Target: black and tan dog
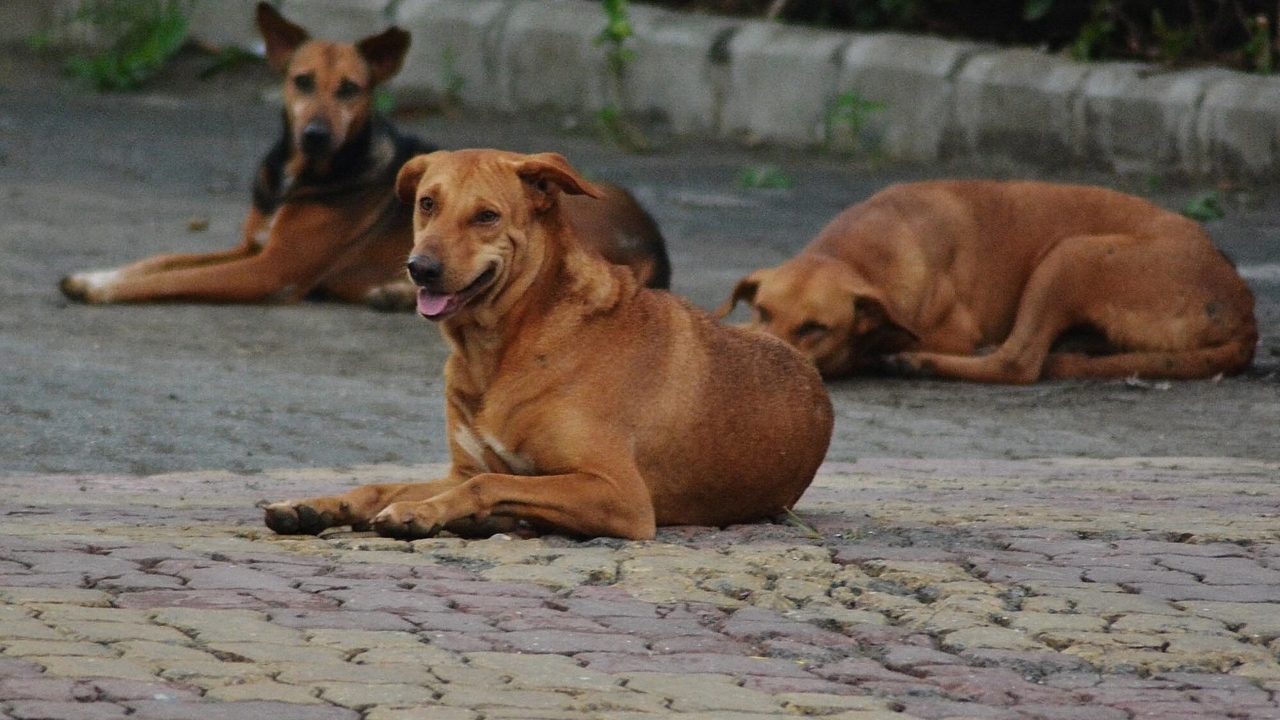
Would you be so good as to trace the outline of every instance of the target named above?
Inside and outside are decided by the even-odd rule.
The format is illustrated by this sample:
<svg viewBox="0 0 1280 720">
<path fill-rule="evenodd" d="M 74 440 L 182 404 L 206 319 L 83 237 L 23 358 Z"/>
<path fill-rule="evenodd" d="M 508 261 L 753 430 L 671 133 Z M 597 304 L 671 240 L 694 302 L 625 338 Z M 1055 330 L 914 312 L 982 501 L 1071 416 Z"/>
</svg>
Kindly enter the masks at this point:
<svg viewBox="0 0 1280 720">
<path fill-rule="evenodd" d="M 742 279 L 717 314 L 726 316 L 739 299 L 751 303 L 757 327 L 787 340 L 808 355 L 827 378 L 880 368 L 981 382 L 1030 383 L 1042 378 L 1093 377 L 1201 378 L 1238 373 L 1249 367 L 1258 338 L 1252 293 L 1198 224 L 1143 199 L 1103 188 L 1046 183 L 961 180 L 897 184 L 837 215 L 800 254 L 778 267 L 758 270 Z"/>
<path fill-rule="evenodd" d="M 280 502 L 265 507 L 265 523 L 279 533 L 316 533 L 333 526 L 369 526 L 389 537 L 424 537 L 443 529 L 468 534 L 493 530 L 502 521 L 523 520 L 538 529 L 585 535 L 651 538 L 659 525 L 690 524 L 723 526 L 779 514 L 799 500 L 824 457 L 832 430 L 833 410 L 818 372 L 798 352 L 765 333 L 725 326 L 671 294 L 641 288 L 631 273 L 586 251 L 563 210 L 566 196 L 600 194 L 559 156 L 472 150 L 421 156 L 404 165 L 398 184 L 400 196 L 415 206 L 415 242 L 407 267 L 418 288 L 418 313 L 438 323 L 452 351 L 445 367 L 445 396 L 452 467 L 447 477 L 433 482 L 363 486 L 343 495 Z"/>
<path fill-rule="evenodd" d="M 411 38 L 397 27 L 353 44 L 311 39 L 305 29 L 285 19 L 267 3 L 257 5 L 257 23 L 265 42 L 268 65 L 284 76 L 284 132 L 259 165 L 251 205 L 239 247 L 221 252 L 156 256 L 120 268 L 76 273 L 63 279 L 61 289 L 70 299 L 92 303 L 115 303 L 173 301 L 232 303 L 292 302 L 307 297 L 369 303 L 388 309 L 413 306 L 414 289 L 403 281 L 403 265 L 412 243 L 411 210 L 395 200 L 393 189 L 397 172 L 408 158 L 436 149 L 429 143 L 397 131 L 390 121 L 374 112 L 374 90 L 399 72 Z M 602 201 L 577 201 L 570 219 L 590 229 L 598 251 L 611 261 L 630 265 L 645 284 L 667 288 L 671 272 L 663 241 L 655 223 L 624 189 L 611 186 Z"/>
</svg>

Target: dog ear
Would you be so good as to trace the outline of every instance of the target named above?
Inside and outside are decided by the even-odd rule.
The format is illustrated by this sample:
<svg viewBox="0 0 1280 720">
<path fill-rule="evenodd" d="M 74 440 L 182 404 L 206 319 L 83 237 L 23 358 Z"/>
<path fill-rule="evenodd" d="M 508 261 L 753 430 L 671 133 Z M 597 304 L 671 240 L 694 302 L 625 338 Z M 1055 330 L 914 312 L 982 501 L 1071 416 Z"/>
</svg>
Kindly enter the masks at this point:
<svg viewBox="0 0 1280 720">
<path fill-rule="evenodd" d="M 861 347 L 859 353 L 867 356 L 891 354 L 911 349 L 919 344 L 919 336 L 904 324 L 897 321 L 881 297 L 870 294 L 857 294 L 854 300 L 854 321 L 849 340 L 856 340 Z"/>
<path fill-rule="evenodd" d="M 769 269 L 759 269 L 742 278 L 736 285 L 730 298 L 720 305 L 712 314 L 718 319 L 722 319 L 730 314 L 739 302 L 744 300 L 751 304 L 754 299 L 760 285 L 773 271 Z"/>
<path fill-rule="evenodd" d="M 266 2 L 259 2 L 256 14 L 258 28 L 265 42 L 266 59 L 269 66 L 278 73 L 284 73 L 287 69 L 291 56 L 296 49 L 309 39 L 309 34 L 304 28 L 285 19 L 276 9 Z"/>
<path fill-rule="evenodd" d="M 410 33 L 393 26 L 380 34 L 360 40 L 356 45 L 357 51 L 368 64 L 371 72 L 371 86 L 377 86 L 393 77 L 400 71 L 411 41 Z"/>
<path fill-rule="evenodd" d="M 410 204 L 414 202 L 418 185 L 433 157 L 436 153 L 417 155 L 404 163 L 398 173 L 395 186 L 396 197 L 403 203 Z"/>
<path fill-rule="evenodd" d="M 574 171 L 565 158 L 557 153 L 541 153 L 522 157 L 515 167 L 516 174 L 533 194 L 532 203 L 535 211 L 543 211 L 555 204 L 557 192 L 578 195 L 587 195 L 594 198 L 602 197 L 601 191 Z"/>
</svg>

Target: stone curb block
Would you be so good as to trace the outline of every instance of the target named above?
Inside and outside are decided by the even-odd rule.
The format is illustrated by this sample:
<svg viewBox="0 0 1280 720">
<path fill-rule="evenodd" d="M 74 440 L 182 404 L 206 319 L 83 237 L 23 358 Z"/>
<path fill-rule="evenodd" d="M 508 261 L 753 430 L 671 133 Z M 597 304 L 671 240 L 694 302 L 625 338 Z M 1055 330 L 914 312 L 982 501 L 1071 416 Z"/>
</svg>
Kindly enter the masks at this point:
<svg viewBox="0 0 1280 720">
<path fill-rule="evenodd" d="M 1080 63 L 1023 49 L 1002 50 L 979 44 L 893 34 L 842 33 L 738 19 L 682 14 L 649 7 L 631 7 L 635 60 L 628 65 L 619 97 L 597 38 L 605 20 L 597 2 L 571 0 L 277 0 L 284 13 L 321 36 L 356 40 L 395 22 L 414 34 L 414 45 L 395 87 L 406 98 L 436 102 L 449 97 L 476 109 L 509 112 L 549 110 L 587 116 L 614 102 L 647 120 L 660 120 L 676 133 L 848 152 L 874 150 L 891 159 L 914 162 L 980 157 L 1053 165 L 1084 164 L 1118 172 L 1273 179 L 1280 163 L 1280 80 L 1221 69 L 1166 72 L 1141 63 Z M 252 19 L 253 0 L 196 3 L 192 19 L 193 36 L 214 44 L 258 45 Z M 0 40 L 14 41 L 51 22 L 60 2 L 13 0 L 1 13 Z M 885 105 L 883 110 L 865 112 L 855 133 L 829 122 L 842 96 Z"/>
</svg>

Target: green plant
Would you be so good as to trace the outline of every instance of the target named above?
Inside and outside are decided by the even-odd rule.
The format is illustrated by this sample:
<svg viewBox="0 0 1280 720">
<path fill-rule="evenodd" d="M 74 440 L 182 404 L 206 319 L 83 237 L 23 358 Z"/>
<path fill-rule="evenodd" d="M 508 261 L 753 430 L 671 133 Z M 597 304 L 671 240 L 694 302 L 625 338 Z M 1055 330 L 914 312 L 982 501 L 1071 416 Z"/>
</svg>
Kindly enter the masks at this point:
<svg viewBox="0 0 1280 720">
<path fill-rule="evenodd" d="M 1261 74 L 1271 74 L 1275 68 L 1275 46 L 1272 33 L 1271 24 L 1266 14 L 1260 14 L 1246 22 L 1249 39 L 1242 48 L 1242 52 L 1252 69 Z"/>
<path fill-rule="evenodd" d="M 782 171 L 778 166 L 771 164 L 767 164 L 741 170 L 737 177 L 738 187 L 758 189 L 787 189 L 794 186 L 794 180 Z"/>
<path fill-rule="evenodd" d="M 1110 3 L 1103 0 L 1099 0 L 1094 3 L 1090 18 L 1080 29 L 1079 33 L 1070 47 L 1069 54 L 1074 60 L 1085 61 L 1098 59 L 1102 54 L 1105 47 L 1110 40 L 1116 29 L 1116 24 Z"/>
<path fill-rule="evenodd" d="M 85 0 L 68 20 L 68 25 L 81 25 L 89 31 L 102 49 L 74 54 L 66 60 L 66 70 L 73 77 L 98 90 L 135 90 L 158 71 L 187 40 L 189 0 Z"/>
<path fill-rule="evenodd" d="M 1188 200 L 1180 212 L 1185 216 L 1200 222 L 1205 222 L 1223 218 L 1226 214 L 1221 203 L 1221 194 L 1217 191 L 1207 191 Z"/>
<path fill-rule="evenodd" d="M 875 152 L 878 148 L 878 138 L 870 137 L 868 126 L 873 115 L 888 108 L 886 104 L 868 100 L 855 91 L 848 91 L 839 95 L 831 109 L 827 112 L 824 125 L 825 141 L 828 146 L 832 144 L 842 128 L 850 141 L 855 152 Z"/>
<path fill-rule="evenodd" d="M 627 65 L 636 58 L 635 51 L 625 45 L 634 33 L 628 11 L 628 0 L 602 0 L 602 7 L 606 17 L 606 24 L 595 40 L 596 45 L 604 48 L 609 77 L 608 98 L 597 114 L 597 119 L 606 137 L 616 143 L 633 150 L 647 150 L 648 144 L 643 134 L 626 120 L 622 100 Z"/>
</svg>

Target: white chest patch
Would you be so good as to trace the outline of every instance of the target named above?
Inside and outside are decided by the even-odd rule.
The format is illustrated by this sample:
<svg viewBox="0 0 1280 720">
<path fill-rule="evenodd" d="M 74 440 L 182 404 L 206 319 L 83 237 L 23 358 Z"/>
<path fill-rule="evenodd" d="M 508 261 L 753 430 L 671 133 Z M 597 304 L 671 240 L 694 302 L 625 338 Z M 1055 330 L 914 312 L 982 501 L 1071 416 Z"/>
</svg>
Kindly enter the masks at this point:
<svg viewBox="0 0 1280 720">
<path fill-rule="evenodd" d="M 454 428 L 453 438 L 462 449 L 480 467 L 489 472 L 502 472 L 508 469 L 513 473 L 519 475 L 536 475 L 536 467 L 530 459 L 519 453 L 510 450 L 498 438 L 487 432 L 481 434 L 481 438 L 477 438 L 470 428 L 462 424 Z M 490 452 L 505 464 L 507 468 L 494 468 L 486 457 Z"/>
</svg>

